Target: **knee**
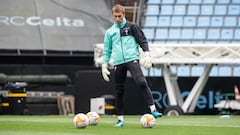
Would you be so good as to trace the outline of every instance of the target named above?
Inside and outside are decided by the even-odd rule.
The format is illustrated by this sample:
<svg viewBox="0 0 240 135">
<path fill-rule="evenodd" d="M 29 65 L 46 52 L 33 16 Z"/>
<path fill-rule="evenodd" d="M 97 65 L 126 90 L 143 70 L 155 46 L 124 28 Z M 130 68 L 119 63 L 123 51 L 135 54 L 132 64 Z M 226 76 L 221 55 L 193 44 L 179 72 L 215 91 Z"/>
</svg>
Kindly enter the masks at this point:
<svg viewBox="0 0 240 135">
<path fill-rule="evenodd" d="M 136 81 L 136 82 L 138 86 L 142 88 L 146 88 L 147 87 L 147 83 L 145 79 L 143 78 L 141 78 Z"/>
</svg>

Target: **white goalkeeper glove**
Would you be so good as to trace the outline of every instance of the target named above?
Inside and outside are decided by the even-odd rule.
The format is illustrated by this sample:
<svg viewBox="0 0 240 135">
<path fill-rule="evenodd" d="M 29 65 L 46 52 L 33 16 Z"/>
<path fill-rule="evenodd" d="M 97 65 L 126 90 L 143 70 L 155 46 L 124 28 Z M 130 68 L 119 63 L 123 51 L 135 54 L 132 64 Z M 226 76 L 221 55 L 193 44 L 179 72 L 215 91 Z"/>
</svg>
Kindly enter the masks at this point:
<svg viewBox="0 0 240 135">
<path fill-rule="evenodd" d="M 152 68 L 152 63 L 150 53 L 151 52 L 148 51 L 144 52 L 144 56 L 142 62 L 143 67 L 147 70 L 150 70 L 148 69 Z"/>
<path fill-rule="evenodd" d="M 102 64 L 102 75 L 104 80 L 108 82 L 111 80 L 109 78 L 110 72 L 108 69 L 108 65 L 106 64 Z"/>
</svg>

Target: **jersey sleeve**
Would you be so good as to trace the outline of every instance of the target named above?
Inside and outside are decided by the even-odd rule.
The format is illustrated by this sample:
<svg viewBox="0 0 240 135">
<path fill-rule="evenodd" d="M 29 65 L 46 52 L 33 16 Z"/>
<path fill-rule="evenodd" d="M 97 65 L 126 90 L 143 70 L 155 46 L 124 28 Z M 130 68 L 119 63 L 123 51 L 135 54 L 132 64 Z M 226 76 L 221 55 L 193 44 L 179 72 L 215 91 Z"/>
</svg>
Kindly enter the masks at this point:
<svg viewBox="0 0 240 135">
<path fill-rule="evenodd" d="M 140 27 L 138 25 L 134 24 L 133 23 L 132 27 L 135 39 L 140 46 L 144 52 L 147 51 L 149 51 L 148 43 L 147 39 L 144 34 Z"/>
<path fill-rule="evenodd" d="M 112 42 L 109 34 L 106 32 L 104 38 L 104 42 L 103 57 L 103 63 L 107 63 L 111 60 L 110 59 L 112 52 Z"/>
</svg>

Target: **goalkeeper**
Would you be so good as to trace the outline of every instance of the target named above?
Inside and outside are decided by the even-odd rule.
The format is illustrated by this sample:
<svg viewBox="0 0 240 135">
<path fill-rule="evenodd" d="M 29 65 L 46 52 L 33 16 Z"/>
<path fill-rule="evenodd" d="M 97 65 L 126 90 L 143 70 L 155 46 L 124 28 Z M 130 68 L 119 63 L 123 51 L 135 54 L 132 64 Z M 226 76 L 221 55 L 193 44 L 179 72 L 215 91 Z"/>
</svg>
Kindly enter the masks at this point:
<svg viewBox="0 0 240 135">
<path fill-rule="evenodd" d="M 127 71 L 130 71 L 131 74 L 136 83 L 140 88 L 149 107 L 154 118 L 161 117 L 162 114 L 157 111 L 153 101 L 153 97 L 150 89 L 144 76 L 139 63 L 139 45 L 144 52 L 144 58 L 142 64 L 144 68 L 148 70 L 152 67 L 151 59 L 149 51 L 147 39 L 146 38 L 140 27 L 133 23 L 126 21 L 125 16 L 125 8 L 117 3 L 112 9 L 112 13 L 114 24 L 106 31 L 104 39 L 103 61 L 102 68 L 102 75 L 105 81 L 110 81 L 109 77 L 110 73 L 108 69 L 108 65 L 111 55 L 113 55 L 113 62 L 115 74 L 115 78 L 116 98 L 116 112 L 118 116 L 118 120 L 115 126 L 120 127 L 124 126 L 124 116 L 123 118 L 124 110 L 124 95 L 125 83 L 127 75 Z"/>
</svg>

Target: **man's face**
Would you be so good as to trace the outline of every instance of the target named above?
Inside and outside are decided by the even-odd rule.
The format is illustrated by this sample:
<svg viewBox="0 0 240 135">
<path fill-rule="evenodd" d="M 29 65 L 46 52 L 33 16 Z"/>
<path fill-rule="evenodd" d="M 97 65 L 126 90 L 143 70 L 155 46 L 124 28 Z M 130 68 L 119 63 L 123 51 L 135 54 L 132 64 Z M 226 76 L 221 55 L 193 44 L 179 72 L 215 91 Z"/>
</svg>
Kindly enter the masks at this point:
<svg viewBox="0 0 240 135">
<path fill-rule="evenodd" d="M 113 12 L 112 15 L 113 13 L 113 18 L 116 23 L 119 24 L 120 24 L 125 16 L 123 12 Z"/>
</svg>

